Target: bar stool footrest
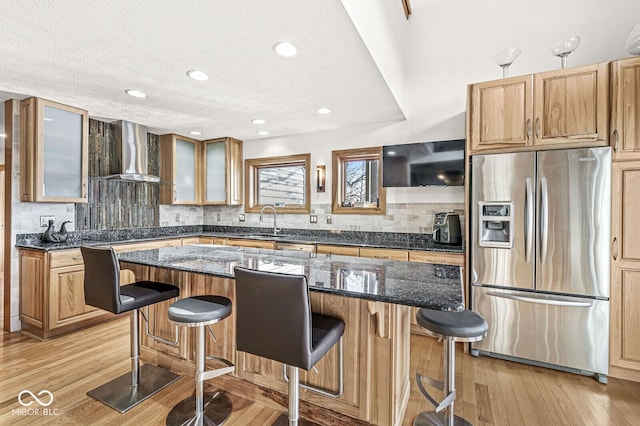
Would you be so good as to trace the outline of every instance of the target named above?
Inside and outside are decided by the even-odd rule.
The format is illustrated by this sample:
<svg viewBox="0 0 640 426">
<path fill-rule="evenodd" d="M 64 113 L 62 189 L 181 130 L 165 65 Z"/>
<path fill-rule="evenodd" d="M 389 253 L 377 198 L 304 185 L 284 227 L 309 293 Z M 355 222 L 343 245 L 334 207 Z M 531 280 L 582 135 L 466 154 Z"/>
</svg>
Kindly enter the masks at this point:
<svg viewBox="0 0 640 426">
<path fill-rule="evenodd" d="M 424 387 L 423 381 L 436 388 L 443 391 L 444 386 L 442 382 L 422 375 L 416 372 L 416 383 L 420 391 L 426 399 L 427 399 L 436 407 L 435 412 L 438 413 L 450 405 L 455 400 L 456 396 L 456 391 L 454 390 L 449 393 L 443 400 L 439 402 L 434 399 L 427 391 Z"/>
<path fill-rule="evenodd" d="M 222 425 L 228 418 L 232 411 L 232 402 L 226 394 L 219 392 L 204 392 L 204 412 L 199 416 L 196 415 L 195 397 L 193 395 L 186 398 L 173 407 L 167 416 L 166 423 L 167 426 L 188 425 L 200 425 L 215 426 Z"/>
<path fill-rule="evenodd" d="M 206 356 L 206 360 L 213 360 L 222 363 L 228 366 L 214 369 L 211 369 L 201 373 L 196 377 L 196 381 L 205 381 L 227 374 L 235 372 L 235 365 L 226 359 L 212 356 Z"/>
<path fill-rule="evenodd" d="M 87 395 L 101 402 L 119 412 L 123 413 L 145 400 L 180 378 L 180 376 L 164 368 L 149 364 L 145 364 L 140 367 L 139 376 L 139 382 L 138 386 L 132 386 L 130 371 L 88 392 Z"/>
</svg>

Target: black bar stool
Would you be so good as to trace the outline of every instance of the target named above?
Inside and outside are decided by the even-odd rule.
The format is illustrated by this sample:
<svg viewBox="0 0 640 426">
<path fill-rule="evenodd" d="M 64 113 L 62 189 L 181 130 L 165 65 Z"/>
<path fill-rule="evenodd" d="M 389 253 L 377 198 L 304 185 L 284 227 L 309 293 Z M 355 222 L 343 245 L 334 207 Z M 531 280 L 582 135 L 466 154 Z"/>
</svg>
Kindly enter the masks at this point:
<svg viewBox="0 0 640 426">
<path fill-rule="evenodd" d="M 434 412 L 424 412 L 418 415 L 412 424 L 415 426 L 440 425 L 470 425 L 470 423 L 454 414 L 454 402 L 456 397 L 455 380 L 455 342 L 474 342 L 482 340 L 486 336 L 488 329 L 488 325 L 484 318 L 471 310 L 455 311 L 440 311 L 422 308 L 416 313 L 416 320 L 430 335 L 444 340 L 443 362 L 444 368 L 444 381 L 440 382 L 431 378 L 416 373 L 416 383 L 421 392 L 436 408 Z M 423 385 L 423 381 L 443 391 L 443 400 L 439 402 L 429 395 Z M 444 413 L 439 413 L 444 409 Z"/>
<path fill-rule="evenodd" d="M 169 319 L 174 325 L 186 327 L 196 327 L 195 370 L 195 397 L 188 397 L 172 408 L 167 417 L 166 426 L 185 425 L 220 425 L 225 422 L 231 413 L 232 404 L 228 396 L 219 392 L 211 393 L 204 393 L 204 381 L 233 372 L 235 367 L 230 361 L 222 358 L 206 356 L 205 326 L 215 342 L 217 340 L 208 326 L 228 317 L 232 311 L 232 301 L 225 297 L 212 295 L 202 295 L 182 299 L 172 304 L 168 310 Z M 205 359 L 214 359 L 225 364 L 227 366 L 206 371 Z"/>
<path fill-rule="evenodd" d="M 148 364 L 140 366 L 139 351 L 139 318 L 140 308 L 163 301 L 178 297 L 179 293 L 178 287 L 168 284 L 150 281 L 142 281 L 131 284 L 120 286 L 120 269 L 116 255 L 112 248 L 95 248 L 83 246 L 81 250 L 84 263 L 84 291 L 86 304 L 117 314 L 130 312 L 130 337 L 131 371 L 88 392 L 88 395 L 122 413 L 128 410 L 159 391 L 181 377 L 164 368 Z"/>
<path fill-rule="evenodd" d="M 288 424 L 294 426 L 299 424 L 299 387 L 320 393 L 326 396 L 337 398 L 342 394 L 342 351 L 341 338 L 344 333 L 345 323 L 340 319 L 311 312 L 307 280 L 304 275 L 293 275 L 258 271 L 236 267 L 235 271 L 236 293 L 236 310 L 237 350 L 284 363 L 288 372 L 288 391 L 289 395 L 288 414 Z M 299 368 L 310 370 L 339 341 L 339 391 L 335 393 L 299 383 Z M 283 414 L 274 424 L 287 424 L 287 415 Z M 312 424 L 301 419 L 300 424 Z"/>
</svg>

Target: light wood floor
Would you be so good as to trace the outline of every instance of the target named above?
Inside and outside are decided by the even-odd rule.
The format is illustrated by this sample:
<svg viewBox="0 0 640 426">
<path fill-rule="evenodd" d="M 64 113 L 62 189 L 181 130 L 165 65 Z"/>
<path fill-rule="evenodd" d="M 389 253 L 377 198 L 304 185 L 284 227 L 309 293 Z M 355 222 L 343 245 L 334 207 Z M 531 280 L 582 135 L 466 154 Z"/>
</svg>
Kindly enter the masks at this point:
<svg viewBox="0 0 640 426">
<path fill-rule="evenodd" d="M 0 342 L 0 425 L 133 425 L 138 426 L 161 425 L 172 406 L 193 392 L 193 378 L 185 377 L 123 415 L 86 396 L 87 391 L 129 370 L 129 320 L 124 318 L 45 342 L 39 342 L 16 333 L 4 333 Z M 474 358 L 458 349 L 456 380 L 458 390 L 456 413 L 476 425 L 640 425 L 640 384 L 611 378 L 608 385 L 603 385 L 588 377 L 484 357 Z M 442 378 L 441 365 L 442 345 L 435 340 L 425 337 L 411 336 L 411 370 Z M 271 408 L 254 403 L 238 395 L 230 394 L 235 409 L 226 424 L 230 426 L 267 425 L 277 417 L 278 412 Z M 24 389 L 36 394 L 43 389 L 51 391 L 55 399 L 48 409 L 49 415 L 33 415 L 20 415 L 12 410 L 21 408 L 16 396 Z M 403 426 L 411 425 L 417 413 L 431 408 L 419 393 L 412 379 L 412 391 Z"/>
</svg>

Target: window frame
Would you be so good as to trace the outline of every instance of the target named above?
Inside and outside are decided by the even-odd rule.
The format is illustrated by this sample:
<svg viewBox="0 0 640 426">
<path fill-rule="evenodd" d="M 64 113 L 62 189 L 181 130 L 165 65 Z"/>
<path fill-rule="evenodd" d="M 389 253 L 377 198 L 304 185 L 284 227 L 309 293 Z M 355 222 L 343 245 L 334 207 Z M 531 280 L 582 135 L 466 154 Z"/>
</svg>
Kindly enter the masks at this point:
<svg viewBox="0 0 640 426">
<path fill-rule="evenodd" d="M 384 215 L 386 212 L 386 189 L 382 185 L 382 147 L 373 147 L 369 148 L 362 148 L 332 151 L 332 214 L 371 214 Z M 378 160 L 378 201 L 377 205 L 364 206 L 360 207 L 343 207 L 342 202 L 344 198 L 345 186 L 344 178 L 345 162 L 355 160 L 373 160 Z"/>
<path fill-rule="evenodd" d="M 274 157 L 258 158 L 245 160 L 245 212 L 252 213 L 259 213 L 263 207 L 270 204 L 258 204 L 258 170 L 262 168 L 271 167 L 281 167 L 297 165 L 302 165 L 305 167 L 304 200 L 304 204 L 297 205 L 289 204 L 282 207 L 277 207 L 277 213 L 296 213 L 301 214 L 306 213 L 310 213 L 310 153 L 305 154 L 293 155 Z"/>
</svg>

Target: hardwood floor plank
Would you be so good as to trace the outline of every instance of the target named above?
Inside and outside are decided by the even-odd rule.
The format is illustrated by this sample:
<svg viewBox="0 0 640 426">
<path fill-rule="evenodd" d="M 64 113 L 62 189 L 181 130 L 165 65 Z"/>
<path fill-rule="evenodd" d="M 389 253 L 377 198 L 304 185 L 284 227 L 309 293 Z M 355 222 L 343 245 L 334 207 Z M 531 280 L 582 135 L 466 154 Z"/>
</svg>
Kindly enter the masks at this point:
<svg viewBox="0 0 640 426">
<path fill-rule="evenodd" d="M 17 334 L 2 333 L 0 340 L 0 425 L 116 425 L 143 426 L 164 424 L 166 416 L 174 405 L 194 392 L 193 376 L 186 374 L 176 382 L 125 414 L 121 414 L 87 396 L 86 392 L 128 371 L 130 367 L 129 354 L 129 325 L 127 317 L 51 340 L 42 342 Z M 628 426 L 640 424 L 640 384 L 611 378 L 608 385 L 601 384 L 589 377 L 482 356 L 477 358 L 463 352 L 459 344 L 456 350 L 456 383 L 458 395 L 455 405 L 456 414 L 476 425 L 563 425 Z M 235 379 L 220 379 L 207 383 L 206 390 L 216 390 L 223 387 L 233 402 L 233 412 L 226 424 L 230 426 L 269 425 L 285 408 L 286 395 L 266 394 L 264 390 Z M 434 409 L 420 393 L 415 383 L 415 371 L 442 380 L 442 343 L 433 338 L 411 335 L 411 393 L 402 426 L 410 426 L 418 413 Z M 19 414 L 18 394 L 25 389 L 36 394 L 45 388 L 55 396 L 48 415 Z M 338 419 L 321 416 L 316 421 L 322 424 L 350 424 L 347 418 Z M 441 398 L 440 392 L 433 391 L 434 397 Z"/>
</svg>

